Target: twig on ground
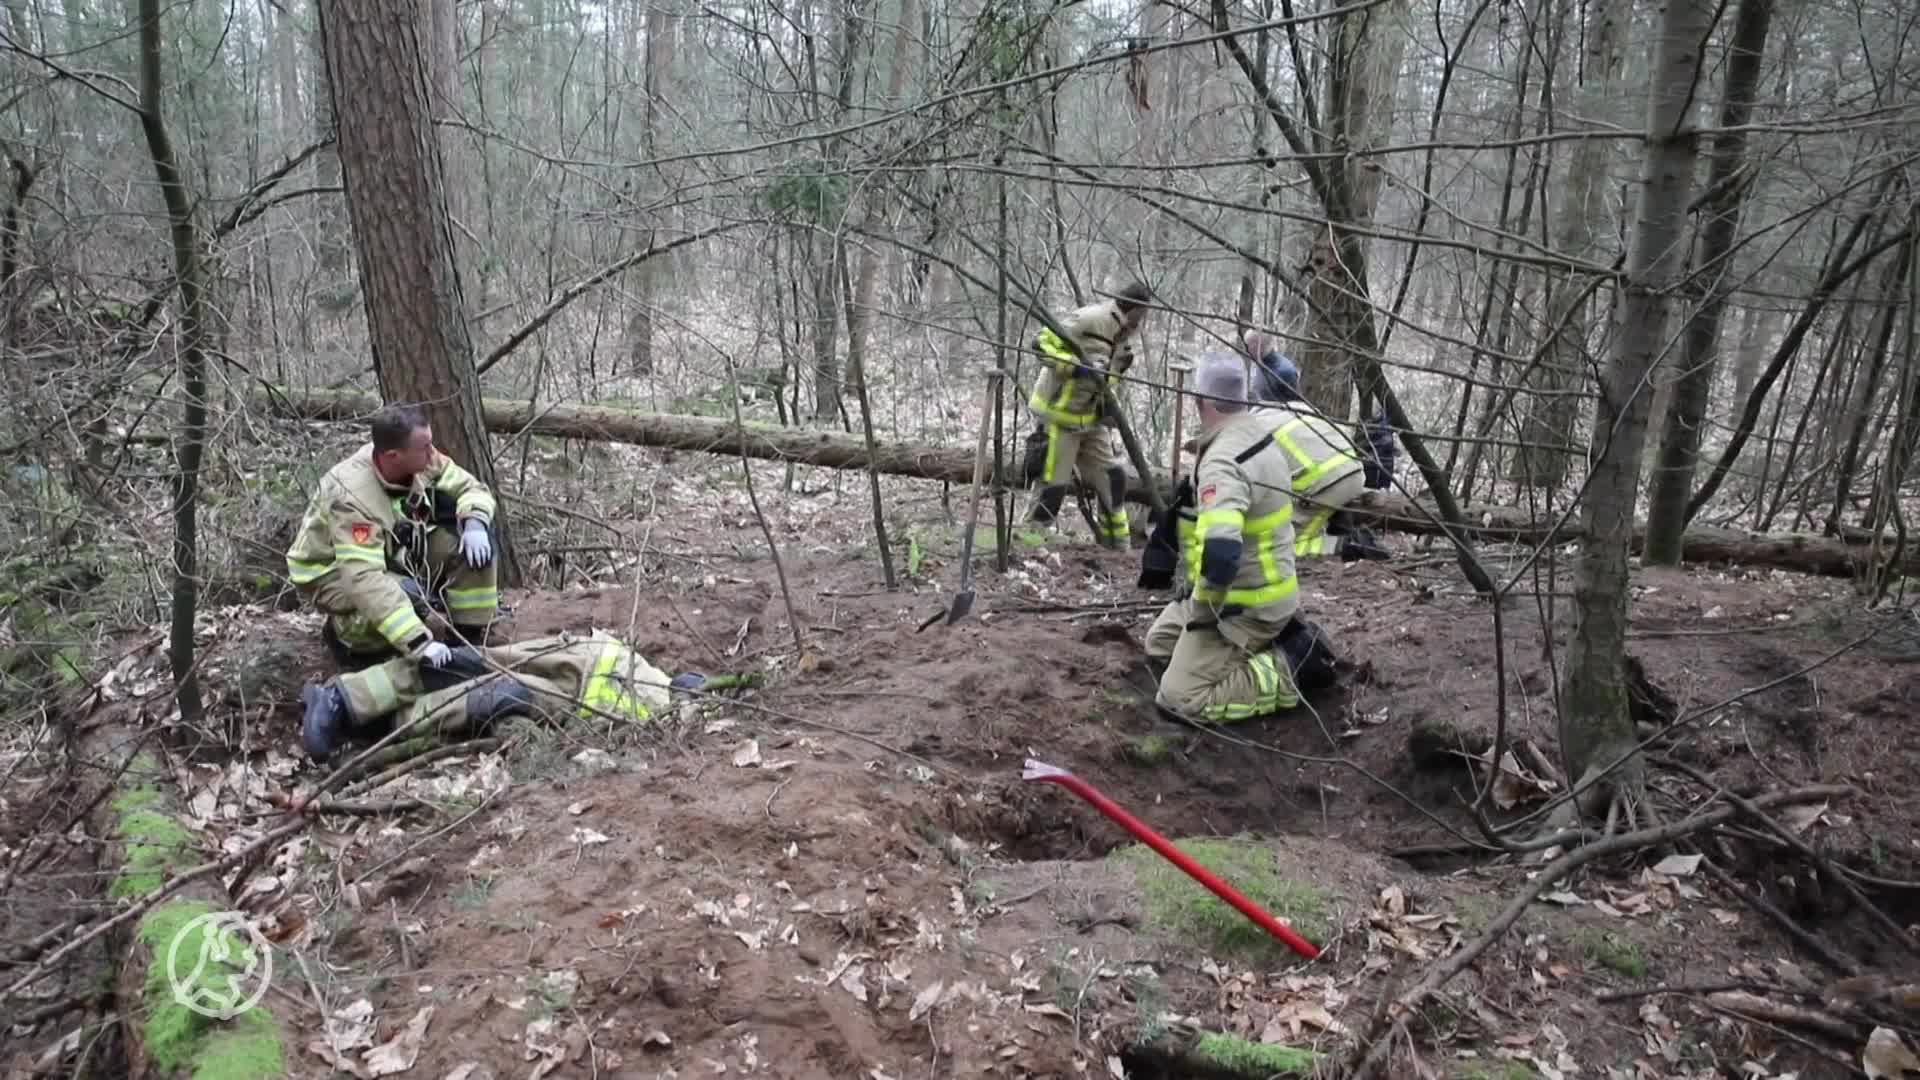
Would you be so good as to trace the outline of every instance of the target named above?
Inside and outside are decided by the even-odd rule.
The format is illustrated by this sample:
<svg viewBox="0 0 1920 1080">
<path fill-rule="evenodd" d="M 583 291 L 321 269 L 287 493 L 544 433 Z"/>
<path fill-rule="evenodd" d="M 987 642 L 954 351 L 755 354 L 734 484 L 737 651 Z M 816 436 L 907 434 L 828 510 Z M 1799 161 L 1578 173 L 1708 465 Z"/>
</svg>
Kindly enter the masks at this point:
<svg viewBox="0 0 1920 1080">
<path fill-rule="evenodd" d="M 1778 1002 L 1747 991 L 1723 991 L 1704 995 L 1710 1005 L 1753 1019 L 1817 1031 L 1846 1044 L 1858 1044 L 1863 1035 L 1852 1023 L 1820 1010 Z"/>
<path fill-rule="evenodd" d="M 1604 1004 L 1619 1003 L 1652 996 L 1669 995 L 1700 995 L 1730 991 L 1745 991 L 1757 993 L 1774 993 L 1785 992 L 1781 987 L 1747 981 L 1724 981 L 1715 983 L 1691 984 L 1661 984 L 1648 987 L 1611 991 L 1601 991 L 1595 995 L 1596 1002 Z"/>
<path fill-rule="evenodd" d="M 492 805 L 499 792 L 488 793 L 479 805 L 449 824 L 428 834 L 401 851 L 357 874 L 350 884 L 356 884 L 365 880 L 382 869 L 405 858 L 429 843 L 455 830 Z"/>
<path fill-rule="evenodd" d="M 341 792 L 342 796 L 359 795 L 376 790 L 406 774 L 436 761 L 468 754 L 478 754 L 498 750 L 503 742 L 500 738 L 482 738 L 435 746 L 415 755 L 398 759 L 397 763 L 379 773 L 358 779 L 347 785 Z M 326 801 L 311 805 L 320 812 L 327 812 Z"/>
<path fill-rule="evenodd" d="M 1709 875 L 1737 898 L 1771 921 L 1824 965 L 1839 974 L 1846 976 L 1857 974 L 1860 969 L 1858 963 L 1825 944 L 1757 892 L 1744 889 L 1727 872 L 1710 860 L 1703 860 L 1701 865 Z"/>
<path fill-rule="evenodd" d="M 1787 845 L 1812 863 L 1818 871 L 1834 881 L 1893 939 L 1911 953 L 1920 956 L 1920 945 L 1907 930 L 1869 899 L 1851 879 L 1837 870 L 1830 861 L 1813 850 L 1802 838 L 1761 811 L 1749 801 L 1717 784 L 1698 770 L 1679 761 L 1662 758 L 1659 763 L 1684 774 L 1713 791 L 1778 836 Z"/>
<path fill-rule="evenodd" d="M 47 976 L 70 956 L 106 935 L 136 921 L 173 895 L 189 885 L 209 877 L 214 877 L 238 866 L 305 830 L 312 819 L 303 816 L 278 826 L 243 848 L 220 859 L 187 870 L 162 883 L 156 890 L 112 916 L 86 927 L 59 947 L 50 952 L 31 969 L 0 990 L 0 1001 L 11 999 L 23 989 Z"/>
<path fill-rule="evenodd" d="M 1391 1003 L 1359 1044 L 1363 1055 L 1350 1075 L 1356 1080 L 1374 1075 L 1383 1063 L 1391 1042 L 1390 1034 L 1404 1026 L 1405 1018 L 1425 1000 L 1468 967 L 1497 942 L 1537 898 L 1572 871 L 1596 859 L 1673 841 L 1724 824 L 1742 812 L 1731 806 L 1692 818 L 1602 838 L 1567 852 L 1537 872 L 1532 881 L 1500 911 L 1478 938 L 1429 970 L 1416 985 Z M 1769 794 L 1756 802 L 1776 806 L 1847 797 L 1855 791 L 1847 785 L 1822 785 Z"/>
</svg>

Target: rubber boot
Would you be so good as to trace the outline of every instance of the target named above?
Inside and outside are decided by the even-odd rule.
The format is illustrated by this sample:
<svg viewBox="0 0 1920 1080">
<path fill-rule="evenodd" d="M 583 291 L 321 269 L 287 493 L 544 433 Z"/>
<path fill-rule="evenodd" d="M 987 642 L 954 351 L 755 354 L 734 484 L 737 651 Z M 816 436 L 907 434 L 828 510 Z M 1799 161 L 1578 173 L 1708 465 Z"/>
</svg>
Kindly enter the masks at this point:
<svg viewBox="0 0 1920 1080">
<path fill-rule="evenodd" d="M 1029 516 L 1029 521 L 1042 525 L 1052 525 L 1057 519 L 1064 502 L 1068 490 L 1066 485 L 1055 485 L 1041 489 Z"/>
<path fill-rule="evenodd" d="M 1127 475 L 1124 469 L 1116 466 L 1107 470 L 1108 493 L 1110 500 L 1106 512 L 1121 518 L 1126 514 L 1126 500 Z M 1102 535 L 1103 545 L 1115 550 L 1125 551 L 1130 550 L 1130 533 L 1124 527 L 1116 535 Z M 1109 528 L 1113 528 L 1116 522 L 1111 520 L 1106 523 Z"/>
<path fill-rule="evenodd" d="M 1275 644 L 1292 675 L 1296 689 L 1303 692 L 1322 690 L 1334 685 L 1338 679 L 1337 659 L 1323 630 L 1315 622 L 1295 617 L 1282 632 Z"/>
<path fill-rule="evenodd" d="M 346 739 L 351 720 L 346 698 L 335 682 L 321 684 L 308 683 L 303 689 L 304 712 L 301 733 L 303 746 L 310 757 L 317 762 L 323 761 L 332 755 Z"/>
<path fill-rule="evenodd" d="M 1361 528 L 1340 537 L 1337 551 L 1343 562 L 1350 562 L 1364 559 L 1373 560 L 1387 560 L 1392 558 L 1392 552 L 1380 543 L 1368 529 Z"/>
<path fill-rule="evenodd" d="M 464 703 L 469 735 L 481 734 L 495 722 L 507 716 L 531 714 L 534 701 L 534 692 L 529 686 L 514 679 L 502 676 L 488 680 L 472 688 L 465 696 Z"/>
</svg>

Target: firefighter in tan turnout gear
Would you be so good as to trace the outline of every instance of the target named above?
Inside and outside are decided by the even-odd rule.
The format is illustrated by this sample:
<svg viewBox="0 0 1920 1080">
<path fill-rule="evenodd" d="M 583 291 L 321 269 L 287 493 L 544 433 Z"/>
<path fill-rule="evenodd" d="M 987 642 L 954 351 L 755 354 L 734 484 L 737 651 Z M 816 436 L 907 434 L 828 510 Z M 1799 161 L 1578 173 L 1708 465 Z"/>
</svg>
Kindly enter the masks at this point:
<svg viewBox="0 0 1920 1080">
<path fill-rule="evenodd" d="M 1057 520 L 1073 474 L 1093 489 L 1101 511 L 1097 537 L 1103 546 L 1123 550 L 1130 544 L 1125 500 L 1126 476 L 1116 444 L 1115 418 L 1108 414 L 1108 374 L 1124 374 L 1133 362 L 1133 346 L 1152 295 L 1144 283 L 1127 284 L 1113 299 L 1075 309 L 1060 321 L 1066 337 L 1044 327 L 1033 343 L 1044 365 L 1028 404 L 1038 426 L 1028 439 L 1024 463 L 1027 481 L 1041 486 L 1030 520 L 1048 526 Z"/>
<path fill-rule="evenodd" d="M 1184 561 L 1193 593 L 1168 604 L 1148 632 L 1146 650 L 1151 665 L 1162 667 L 1156 704 L 1183 720 L 1225 724 L 1290 709 L 1299 704 L 1291 663 L 1281 641 L 1295 621 L 1299 596 L 1294 564 L 1294 461 L 1274 438 L 1285 418 L 1275 410 L 1250 407 L 1246 361 L 1230 353 L 1204 354 L 1196 368 L 1194 386 L 1200 421 L 1194 476 L 1150 545 L 1141 585 L 1160 588 L 1171 582 L 1172 555 Z M 1155 546 L 1171 556 L 1153 583 Z"/>
<path fill-rule="evenodd" d="M 290 581 L 327 617 L 323 635 L 343 667 L 362 667 L 395 653 L 436 666 L 446 662 L 450 646 L 436 641 L 423 619 L 429 609 L 442 610 L 463 640 L 481 645 L 499 607 L 491 525 L 496 513 L 495 499 L 483 484 L 436 449 L 425 412 L 416 405 L 392 405 L 373 416 L 370 442 L 326 472 L 312 496 L 287 559 Z"/>
<path fill-rule="evenodd" d="M 499 718 L 512 715 L 536 715 L 560 721 L 570 717 L 645 723 L 668 705 L 671 691 L 699 690 L 707 681 L 700 673 L 685 673 L 671 679 L 619 639 L 598 632 L 583 639 L 562 635 L 488 648 L 458 647 L 437 668 L 403 656 L 305 688 L 302 742 L 315 761 L 329 758 L 349 736 L 391 716 L 396 727 L 420 722 L 418 734 L 478 735 Z"/>
</svg>

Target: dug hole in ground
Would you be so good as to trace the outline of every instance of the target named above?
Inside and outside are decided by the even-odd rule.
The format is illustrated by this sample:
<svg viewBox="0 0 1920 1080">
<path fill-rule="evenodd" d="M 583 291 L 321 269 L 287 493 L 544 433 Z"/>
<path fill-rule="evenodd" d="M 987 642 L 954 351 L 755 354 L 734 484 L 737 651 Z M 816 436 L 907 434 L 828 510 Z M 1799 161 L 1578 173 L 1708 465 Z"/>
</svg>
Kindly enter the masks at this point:
<svg viewBox="0 0 1920 1080">
<path fill-rule="evenodd" d="M 1867 643 L 1819 664 L 1877 621 L 1840 580 L 1731 568 L 1637 573 L 1632 643 L 1644 731 L 1657 735 L 1651 799 L 1668 823 L 1731 806 L 1708 783 L 1747 798 L 1827 784 L 1840 796 L 1779 805 L 1760 819 L 1593 861 L 1538 892 L 1509 927 L 1501 910 L 1536 884 L 1546 857 L 1470 850 L 1482 838 L 1466 809 L 1486 781 L 1497 703 L 1489 613 L 1439 550 L 1379 564 L 1303 565 L 1303 602 L 1358 671 L 1300 711 L 1211 733 L 1167 724 L 1139 699 L 1139 647 L 1156 604 L 1133 588 L 1137 556 L 1099 551 L 1077 535 L 1016 543 L 1010 573 L 995 573 L 989 529 L 977 549 L 975 614 L 955 625 L 913 629 L 951 599 L 959 544 L 941 519 L 915 532 L 900 591 L 878 590 L 875 552 L 813 534 L 783 550 L 802 646 L 750 515 L 675 529 L 680 550 L 723 554 L 646 560 L 601 586 L 508 594 L 514 638 L 607 629 L 669 671 L 759 672 L 761 686 L 697 700 L 644 729 L 585 719 L 561 728 L 516 722 L 475 743 L 352 784 L 308 826 L 221 870 L 222 890 L 273 941 L 274 989 L 262 1000 L 286 1075 L 897 1078 L 1346 1075 L 1374 1037 L 1390 1039 L 1385 1074 L 1457 1077 L 1856 1076 L 1872 1039 L 1919 1047 L 1907 983 L 1920 962 L 1893 934 L 1920 921 L 1912 724 L 1920 647 L 1911 612 Z M 297 754 L 299 685 L 331 671 L 311 613 L 260 606 L 206 612 L 205 676 L 231 757 L 175 730 L 158 739 L 174 789 L 157 806 L 184 831 L 164 872 L 255 846 L 325 774 Z M 1560 788 L 1551 652 L 1565 647 L 1567 600 L 1521 594 L 1506 609 L 1506 756 L 1486 804 L 1496 824 L 1538 812 Z M 1063 789 L 1020 780 L 1028 757 L 1071 769 L 1322 948 L 1308 964 Z M 164 644 L 134 641 L 90 700 L 89 730 L 164 728 Z M 1494 944 L 1409 1010 L 1385 1006 L 1492 930 Z M 18 1071 L 73 1025 L 71 1014 L 14 1028 Z M 8 941 L 32 940 L 66 918 L 49 883 L 44 911 L 13 905 Z M 23 775 L 8 792 L 11 846 L 40 780 Z"/>
</svg>

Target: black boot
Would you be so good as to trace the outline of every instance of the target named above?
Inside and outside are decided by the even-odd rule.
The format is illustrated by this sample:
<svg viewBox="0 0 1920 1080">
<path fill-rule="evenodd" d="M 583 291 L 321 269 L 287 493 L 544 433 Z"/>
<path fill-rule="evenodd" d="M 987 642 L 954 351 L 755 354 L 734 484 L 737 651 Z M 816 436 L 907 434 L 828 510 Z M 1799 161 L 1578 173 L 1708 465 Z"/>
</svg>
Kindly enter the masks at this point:
<svg viewBox="0 0 1920 1080">
<path fill-rule="evenodd" d="M 1063 505 L 1067 492 L 1066 485 L 1056 485 L 1041 489 L 1029 516 L 1031 522 L 1042 525 L 1050 525 L 1055 522 Z"/>
<path fill-rule="evenodd" d="M 1363 559 L 1374 560 L 1387 560 L 1392 558 L 1392 551 L 1379 543 L 1370 530 L 1361 528 L 1340 537 L 1337 551 L 1342 561 L 1349 562 Z"/>
<path fill-rule="evenodd" d="M 486 681 L 468 691 L 464 701 L 469 734 L 479 734 L 500 718 L 513 715 L 528 715 L 533 711 L 534 691 L 525 684 L 511 678 L 501 676 Z"/>
<path fill-rule="evenodd" d="M 1289 667 L 1296 687 L 1301 692 L 1321 690 L 1333 686 L 1337 680 L 1337 658 L 1325 633 L 1316 623 L 1295 616 L 1276 642 Z"/>
<path fill-rule="evenodd" d="M 345 696 L 336 683 L 330 681 L 324 684 L 308 683 L 303 689 L 304 712 L 301 735 L 304 748 L 311 758 L 318 762 L 330 757 L 346 739 L 351 718 Z"/>
</svg>

